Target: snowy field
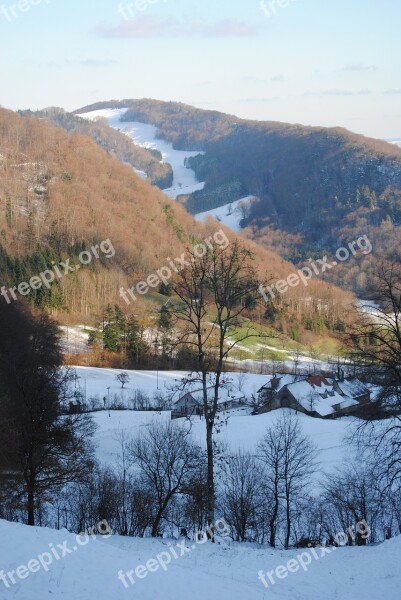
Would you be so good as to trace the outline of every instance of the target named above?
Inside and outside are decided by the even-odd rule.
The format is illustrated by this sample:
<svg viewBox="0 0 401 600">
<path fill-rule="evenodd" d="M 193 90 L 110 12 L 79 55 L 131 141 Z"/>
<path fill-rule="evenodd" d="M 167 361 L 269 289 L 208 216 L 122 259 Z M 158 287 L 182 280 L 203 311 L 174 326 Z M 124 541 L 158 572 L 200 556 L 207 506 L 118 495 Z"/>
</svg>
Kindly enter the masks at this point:
<svg viewBox="0 0 401 600">
<path fill-rule="evenodd" d="M 151 125 L 138 122 L 121 122 L 120 118 L 128 109 L 103 109 L 79 115 L 79 116 L 90 120 L 94 120 L 99 117 L 107 118 L 110 126 L 124 133 L 132 139 L 135 144 L 150 149 L 155 149 L 161 152 L 163 158 L 163 162 L 169 163 L 172 167 L 174 176 L 173 185 L 170 189 L 163 190 L 165 194 L 174 199 L 183 194 L 190 194 L 195 191 L 203 189 L 205 184 L 198 181 L 194 171 L 185 167 L 184 161 L 188 158 L 195 156 L 202 153 L 201 151 L 183 151 L 175 150 L 171 143 L 156 137 L 157 127 Z"/>
<path fill-rule="evenodd" d="M 123 600 L 127 598 L 142 600 L 201 600 L 205 598 L 239 600 L 266 600 L 273 597 L 282 600 L 379 600 L 399 600 L 401 580 L 399 565 L 401 537 L 365 548 L 347 547 L 327 550 L 276 550 L 266 546 L 234 543 L 228 537 L 219 537 L 216 544 L 197 544 L 189 540 L 123 538 L 116 535 L 93 538 L 45 528 L 33 528 L 0 520 L 0 600 L 42 600 L 46 598 L 57 600 Z M 186 374 L 182 372 L 127 371 L 130 378 L 124 391 L 116 378 L 117 370 L 75 367 L 77 376 L 73 385 L 90 395 L 102 396 L 122 394 L 126 399 L 139 388 L 151 396 L 158 390 L 170 391 Z M 95 437 L 97 457 L 101 463 L 113 467 L 118 451 L 117 433 L 125 431 L 134 438 L 154 421 L 165 422 L 170 420 L 170 412 L 104 411 L 92 414 L 98 427 Z M 325 421 L 297 414 L 303 433 L 309 435 L 318 447 L 319 473 L 327 473 L 351 459 L 343 440 L 356 421 L 352 418 Z M 267 428 L 284 412 L 294 412 L 287 409 L 252 417 L 248 408 L 222 412 L 217 437 L 226 447 L 228 452 L 243 449 L 253 453 Z M 240 385 L 248 395 L 256 392 L 269 376 L 232 373 L 232 385 Z M 192 434 L 195 441 L 204 446 L 205 422 L 199 417 L 193 417 Z M 267 584 L 267 589 L 259 576 L 261 572 Z M 131 571 L 132 585 L 126 573 Z"/>
<path fill-rule="evenodd" d="M 128 402 L 137 389 L 146 392 L 151 399 L 156 391 L 171 394 L 185 376 L 186 372 L 126 371 L 130 378 L 124 390 L 115 378 L 116 374 L 120 372 L 112 369 L 99 369 L 87 367 L 75 367 L 78 379 L 74 383 L 89 400 L 91 395 L 101 398 L 116 397 Z M 105 411 L 92 413 L 98 428 L 95 439 L 98 459 L 103 463 L 112 465 L 118 451 L 117 434 L 123 429 L 135 438 L 144 427 L 156 420 L 161 421 L 170 420 L 170 412 L 109 411 Z M 334 420 L 323 420 L 297 414 L 303 433 L 311 437 L 318 447 L 319 471 L 329 472 L 342 464 L 350 452 L 342 441 L 352 429 L 355 419 L 351 417 Z M 255 452 L 257 444 L 267 430 L 282 413 L 291 409 L 284 409 L 256 416 L 250 416 L 251 409 L 245 407 L 221 413 L 218 440 L 227 445 L 228 451 L 236 451 L 240 449 Z M 269 380 L 269 376 L 263 375 L 233 373 L 228 375 L 234 387 L 238 388 L 241 382 L 243 391 L 248 398 L 256 395 L 259 388 Z M 203 446 L 205 438 L 205 423 L 198 417 L 193 417 L 192 431 L 195 441 Z M 179 398 L 180 392 L 176 391 L 175 397 Z"/>
<path fill-rule="evenodd" d="M 241 204 L 249 205 L 250 202 L 254 196 L 249 196 L 217 208 L 194 215 L 196 220 L 204 222 L 209 216 L 215 218 L 221 223 L 238 233 L 241 231 L 240 221 L 243 217 L 240 208 Z"/>
<path fill-rule="evenodd" d="M 0 600 L 42 600 L 47 599 L 64 600 L 202 600 L 206 598 L 225 600 L 266 600 L 273 598 L 284 600 L 399 600 L 401 584 L 399 561 L 401 550 L 401 536 L 377 546 L 339 548 L 321 557 L 321 550 L 316 551 L 317 560 L 310 552 L 309 558 L 299 550 L 285 551 L 231 542 L 222 537 L 217 544 L 196 545 L 192 542 L 147 539 L 123 538 L 113 535 L 104 539 L 78 538 L 64 530 L 58 531 L 0 521 L 0 570 L 4 571 L 8 588 L 0 579 Z M 257 576 L 261 572 L 271 572 L 272 583 L 266 578 L 270 588 L 265 588 Z M 118 577 L 132 570 L 133 585 L 125 578 L 126 587 Z M 178 558 L 171 557 L 171 562 L 167 564 L 167 551 L 171 552 L 173 547 Z M 285 568 L 293 558 L 292 572 Z M 7 572 L 13 572 L 14 585 Z M 137 567 L 140 578 L 135 574 Z"/>
<path fill-rule="evenodd" d="M 151 396 L 158 391 L 165 393 L 170 393 L 172 389 L 178 386 L 182 380 L 189 374 L 183 371 L 157 371 L 125 370 L 124 372 L 129 376 L 129 380 L 122 390 L 120 383 L 116 379 L 116 375 L 123 371 L 109 368 L 77 367 L 72 367 L 75 371 L 77 375 L 76 384 L 83 393 L 86 385 L 86 396 L 97 395 L 102 397 L 108 394 L 108 387 L 110 387 L 110 398 L 115 394 L 123 398 L 128 397 L 136 390 L 140 390 L 145 392 Z M 234 387 L 238 388 L 245 376 L 244 389 L 247 395 L 251 396 L 256 393 L 259 388 L 269 380 L 269 376 L 263 375 L 232 373 L 227 373 L 224 377 L 229 378 Z"/>
<path fill-rule="evenodd" d="M 298 413 L 297 417 L 301 426 L 302 432 L 314 441 L 318 449 L 316 457 L 319 465 L 319 478 L 323 472 L 328 473 L 343 465 L 350 457 L 350 452 L 344 443 L 344 437 L 352 431 L 355 420 L 350 417 L 334 420 L 323 420 L 314 418 Z M 119 431 L 125 431 L 134 438 L 153 421 L 168 421 L 170 417 L 170 412 L 162 412 L 110 411 L 110 418 L 107 410 L 93 414 L 98 429 L 95 436 L 98 460 L 102 463 L 112 466 L 115 462 L 118 451 L 118 443 L 117 439 Z M 240 409 L 220 413 L 219 428 L 220 433 L 216 434 L 215 440 L 226 445 L 227 452 L 235 452 L 240 449 L 254 453 L 258 443 L 263 437 L 268 427 L 272 425 L 280 415 L 286 412 L 295 413 L 290 409 L 283 409 L 256 416 L 251 416 L 248 409 Z M 205 446 L 205 421 L 199 417 L 192 417 L 192 437 L 200 446 Z M 186 421 L 182 419 L 174 421 L 177 423 Z"/>
</svg>

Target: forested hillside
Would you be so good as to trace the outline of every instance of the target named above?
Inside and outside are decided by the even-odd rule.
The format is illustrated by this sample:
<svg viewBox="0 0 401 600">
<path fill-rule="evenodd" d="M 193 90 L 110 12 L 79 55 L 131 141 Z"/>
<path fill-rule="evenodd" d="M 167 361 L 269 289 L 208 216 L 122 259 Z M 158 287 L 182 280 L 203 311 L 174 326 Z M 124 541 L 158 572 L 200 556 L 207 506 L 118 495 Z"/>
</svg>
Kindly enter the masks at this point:
<svg viewBox="0 0 401 600">
<path fill-rule="evenodd" d="M 101 149 L 90 138 L 75 134 L 69 134 L 33 116 L 23 117 L 6 110 L 0 110 L 0 225 L 1 239 L 0 256 L 2 285 L 11 288 L 69 258 L 74 265 L 79 253 L 107 239 L 115 252 L 92 260 L 91 264 L 30 292 L 26 299 L 35 307 L 52 312 L 62 322 L 75 322 L 79 319 L 96 325 L 103 317 L 108 306 L 120 305 L 125 313 L 136 315 L 150 323 L 166 299 L 164 290 L 154 289 L 128 306 L 121 298 L 120 290 L 136 284 L 181 255 L 186 249 L 217 231 L 215 221 L 204 225 L 195 222 L 185 209 L 135 174 L 131 168 L 120 163 L 115 157 Z M 268 325 L 273 323 L 285 336 L 308 345 L 325 335 L 331 335 L 344 327 L 352 298 L 315 277 L 307 287 L 290 288 L 284 296 L 279 295 L 252 317 Z M 269 281 L 287 277 L 296 267 L 248 240 L 261 281 Z M 229 239 L 235 239 L 235 235 L 227 232 Z"/>
<path fill-rule="evenodd" d="M 121 119 L 157 124 L 160 136 L 172 142 L 176 148 L 201 149 L 206 153 L 189 159 L 188 164 L 195 171 L 199 181 L 206 181 L 205 189 L 180 198 L 190 212 L 197 213 L 229 203 L 248 195 L 255 195 L 260 201 L 253 204 L 249 215 L 243 222 L 247 236 L 291 261 L 298 263 L 312 256 L 319 257 L 364 234 L 369 235 L 375 248 L 374 264 L 384 253 L 393 252 L 397 247 L 401 222 L 401 149 L 392 144 L 358 135 L 341 128 L 308 127 L 271 122 L 248 121 L 213 111 L 199 110 L 183 104 L 148 100 L 124 100 L 120 102 L 102 103 L 83 108 L 81 112 L 109 106 L 129 108 Z M 369 270 L 356 279 L 354 273 L 341 268 L 326 274 L 328 279 L 360 294 L 367 294 L 369 289 Z"/>
<path fill-rule="evenodd" d="M 109 127 L 105 119 L 99 118 L 94 121 L 88 121 L 58 108 L 50 108 L 40 111 L 18 111 L 23 116 L 34 116 L 45 119 L 50 123 L 70 133 L 78 133 L 91 137 L 99 146 L 117 157 L 120 161 L 146 173 L 149 182 L 163 189 L 171 187 L 173 179 L 172 167 L 167 163 L 162 162 L 162 156 L 158 151 L 141 147 L 132 143 L 124 134 Z"/>
</svg>

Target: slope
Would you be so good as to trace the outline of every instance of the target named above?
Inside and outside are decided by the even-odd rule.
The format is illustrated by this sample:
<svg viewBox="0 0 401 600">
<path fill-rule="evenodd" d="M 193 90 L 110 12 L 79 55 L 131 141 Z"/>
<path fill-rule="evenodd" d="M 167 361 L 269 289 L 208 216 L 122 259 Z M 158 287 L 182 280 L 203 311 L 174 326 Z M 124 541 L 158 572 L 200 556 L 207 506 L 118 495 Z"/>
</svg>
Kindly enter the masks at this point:
<svg viewBox="0 0 401 600">
<path fill-rule="evenodd" d="M 120 288 L 135 285 L 167 264 L 169 258 L 180 257 L 186 248 L 217 232 L 221 226 L 214 221 L 200 224 L 181 206 L 134 173 L 131 167 L 124 165 L 88 138 L 75 133 L 69 134 L 43 120 L 30 116 L 24 117 L 3 109 L 0 113 L 0 213 L 2 286 L 17 286 L 69 257 L 73 263 L 79 253 L 108 240 L 113 248 L 113 256 L 105 256 L 35 292 L 31 291 L 28 300 L 37 307 L 51 311 L 60 321 L 92 324 L 97 321 L 108 304 L 121 304 L 125 311 L 139 315 L 155 313 L 166 300 L 156 289 L 127 308 L 119 294 Z M 344 321 L 352 298 L 316 278 L 306 287 L 291 289 L 279 303 L 277 324 L 286 335 L 305 330 L 307 320 L 319 319 L 324 333 L 327 325 L 333 331 L 339 321 Z M 294 271 L 294 267 L 275 254 L 249 242 L 262 280 L 285 277 Z M 312 331 L 306 332 L 304 343 L 312 343 L 317 336 Z M 235 239 L 236 235 L 227 231 L 228 239 Z M 263 312 L 256 315 L 259 320 L 264 317 Z"/>
<path fill-rule="evenodd" d="M 177 541 L 147 539 L 123 538 L 116 536 L 99 536 L 95 539 L 82 535 L 78 537 L 64 530 L 60 531 L 0 521 L 0 543 L 1 567 L 9 588 L 0 580 L 0 599 L 5 600 L 11 596 L 17 600 L 42 600 L 47 597 L 56 600 L 75 598 L 83 600 L 118 598 L 141 598 L 145 600 L 175 600 L 229 597 L 233 600 L 261 600 L 275 594 L 283 600 L 321 600 L 324 596 L 327 600 L 363 598 L 367 600 L 376 600 L 381 597 L 387 600 L 398 600 L 400 581 L 398 558 L 401 548 L 401 537 L 395 538 L 380 545 L 361 548 L 340 548 L 320 557 L 321 552 L 317 552 L 318 560 L 310 556 L 310 564 L 301 569 L 299 559 L 300 551 L 279 551 L 230 542 L 228 538 L 221 538 L 218 544 L 196 544 L 181 539 L 181 551 Z M 138 577 L 134 574 L 133 585 L 125 578 L 126 587 L 117 574 L 133 570 L 154 558 L 157 564 L 160 552 L 167 563 L 166 551 L 171 551 L 171 546 L 176 546 L 176 558 L 170 557 L 170 563 L 151 572 L 144 567 Z M 265 572 L 287 564 L 290 559 L 296 559 L 299 568 L 283 577 L 274 579 L 275 583 L 267 590 L 258 578 L 258 571 Z M 13 571 L 15 585 L 6 573 Z M 15 572 L 19 566 L 18 572 L 23 578 L 18 577 Z"/>
<path fill-rule="evenodd" d="M 156 124 L 160 137 L 173 143 L 176 148 L 199 149 L 205 152 L 189 159 L 188 164 L 195 172 L 199 180 L 206 182 L 205 188 L 180 198 L 190 212 L 197 214 L 231 203 L 245 196 L 253 195 L 258 198 L 242 225 L 248 225 L 245 234 L 262 246 L 273 249 L 285 258 L 297 263 L 312 256 L 319 257 L 364 234 L 370 235 L 377 251 L 371 262 L 373 267 L 384 254 L 396 251 L 401 225 L 401 150 L 397 145 L 364 137 L 340 128 L 307 127 L 282 123 L 248 121 L 213 111 L 206 111 L 182 104 L 144 99 L 113 101 L 113 105 L 127 109 L 121 119 Z M 327 274 L 328 280 L 363 295 L 369 288 L 369 264 L 365 268 L 366 274 L 356 278 L 354 273 L 342 268 Z M 106 102 L 81 109 L 76 112 L 86 112 L 111 104 Z"/>
</svg>

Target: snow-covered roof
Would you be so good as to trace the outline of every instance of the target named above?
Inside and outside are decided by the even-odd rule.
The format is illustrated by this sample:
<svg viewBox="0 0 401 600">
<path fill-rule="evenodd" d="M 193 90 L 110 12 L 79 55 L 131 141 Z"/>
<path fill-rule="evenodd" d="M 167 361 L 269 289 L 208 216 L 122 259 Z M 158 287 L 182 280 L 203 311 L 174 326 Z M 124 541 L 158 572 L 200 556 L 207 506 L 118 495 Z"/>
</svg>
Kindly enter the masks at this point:
<svg viewBox="0 0 401 600">
<path fill-rule="evenodd" d="M 231 387 L 229 388 L 220 388 L 219 393 L 219 397 L 218 404 L 222 404 L 234 400 L 240 400 L 244 398 L 244 393 L 234 389 Z M 197 389 L 190 389 L 184 390 L 180 398 L 175 401 L 174 404 L 177 404 L 182 398 L 188 394 L 190 394 L 197 404 L 202 405 L 203 403 L 203 391 L 202 387 Z M 214 393 L 214 387 L 211 386 L 207 388 L 208 396 L 209 400 L 212 401 Z"/>
<path fill-rule="evenodd" d="M 352 398 L 356 398 L 370 393 L 369 389 L 359 380 L 355 378 L 347 378 L 342 381 L 337 380 L 337 384 L 346 397 L 347 396 Z"/>
<path fill-rule="evenodd" d="M 305 377 L 301 375 L 288 374 L 284 374 L 282 375 L 278 375 L 277 378 L 279 379 L 276 385 L 275 386 L 275 391 L 279 391 L 284 387 L 295 383 L 296 382 L 302 382 L 305 378 Z"/>
<path fill-rule="evenodd" d="M 340 408 L 343 409 L 349 408 L 353 406 L 357 406 L 359 405 L 358 401 L 357 401 L 352 398 L 345 398 L 339 405 Z"/>
<path fill-rule="evenodd" d="M 294 383 L 287 386 L 287 388 L 303 408 L 311 412 L 314 411 L 323 416 L 327 416 L 335 413 L 335 406 L 337 405 L 341 408 L 345 408 L 359 403 L 349 398 L 345 398 L 335 391 L 332 385 L 324 385 L 324 381 L 329 382 L 323 379 L 320 382 L 320 386 L 315 385 L 306 379 Z"/>
</svg>

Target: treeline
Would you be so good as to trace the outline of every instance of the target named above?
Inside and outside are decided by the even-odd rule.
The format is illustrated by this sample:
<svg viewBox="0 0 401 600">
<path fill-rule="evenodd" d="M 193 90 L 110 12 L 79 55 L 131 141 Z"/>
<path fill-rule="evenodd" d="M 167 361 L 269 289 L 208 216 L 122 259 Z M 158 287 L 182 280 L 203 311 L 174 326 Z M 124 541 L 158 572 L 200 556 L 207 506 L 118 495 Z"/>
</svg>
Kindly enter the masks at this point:
<svg viewBox="0 0 401 600">
<path fill-rule="evenodd" d="M 12 257 L 0 243 L 0 263 L 1 285 L 5 287 L 9 300 L 12 296 L 9 291 L 13 286 L 28 282 L 34 277 L 38 278 L 40 274 L 51 271 L 58 265 L 60 274 L 64 274 L 64 269 L 60 268 L 60 263 L 69 260 L 75 265 L 78 261 L 78 257 L 81 252 L 87 252 L 90 248 L 85 242 L 77 243 L 72 247 L 63 244 L 63 240 L 58 240 L 54 235 L 47 246 L 38 246 L 36 250 L 22 257 Z M 68 311 L 61 279 L 55 276 L 53 281 L 45 285 L 43 278 L 37 287 L 31 287 L 29 294 L 24 298 L 31 306 L 43 311 L 56 312 Z M 99 265 L 106 267 L 107 258 L 99 257 Z M 76 279 L 75 273 L 69 275 Z M 91 270 L 95 269 L 94 263 Z"/>
<path fill-rule="evenodd" d="M 164 305 L 151 316 L 140 318 L 131 314 L 125 314 L 118 305 L 108 305 L 103 312 L 101 321 L 90 331 L 88 341 L 91 352 L 89 359 L 90 364 L 101 366 L 107 364 L 111 364 L 116 367 L 132 369 L 140 368 L 145 369 L 193 369 L 196 364 L 196 356 L 191 352 L 175 343 L 175 336 L 171 315 Z"/>
<path fill-rule="evenodd" d="M 228 534 L 234 541 L 263 544 L 273 547 L 310 547 L 321 545 L 363 545 L 380 542 L 401 533 L 400 490 L 377 476 L 377 461 L 364 461 L 361 467 L 361 456 L 334 473 L 324 475 L 319 468 L 319 457 L 313 440 L 303 434 L 298 416 L 287 412 L 273 422 L 256 445 L 256 451 L 231 453 L 216 440 L 215 451 L 218 458 L 216 498 L 216 514 L 226 522 Z M 186 537 L 193 539 L 198 531 L 207 531 L 206 478 L 206 460 L 204 450 L 195 444 L 188 424 L 157 421 L 135 438 L 122 431 L 116 434 L 117 453 L 112 467 L 94 463 L 81 481 L 71 481 L 60 488 L 57 494 L 50 488 L 35 497 L 34 521 L 43 525 L 78 532 L 91 528 L 92 524 L 105 520 L 114 533 L 124 536 L 149 537 Z M 17 494 L 13 486 L 3 487 L 0 496 L 0 518 L 25 522 L 24 497 Z"/>
<path fill-rule="evenodd" d="M 287 227 L 285 220 L 281 220 L 278 227 L 274 217 L 263 216 L 264 209 L 260 202 L 255 204 L 255 212 L 249 216 L 245 233 L 248 238 L 277 253 L 295 264 L 305 263 L 309 258 L 320 258 L 326 254 L 333 255 L 337 249 L 357 239 L 362 235 L 367 235 L 373 245 L 373 255 L 366 257 L 356 257 L 351 261 L 341 264 L 323 275 L 324 280 L 352 291 L 361 297 L 369 297 L 369 291 L 373 281 L 372 276 L 375 269 L 383 259 L 397 255 L 401 228 L 401 190 L 391 185 L 379 195 L 366 184 L 357 188 L 354 196 L 345 202 L 335 199 L 321 215 L 315 206 L 315 215 L 318 214 L 321 225 L 315 231 L 324 231 L 324 235 L 301 232 L 292 227 Z"/>
</svg>

